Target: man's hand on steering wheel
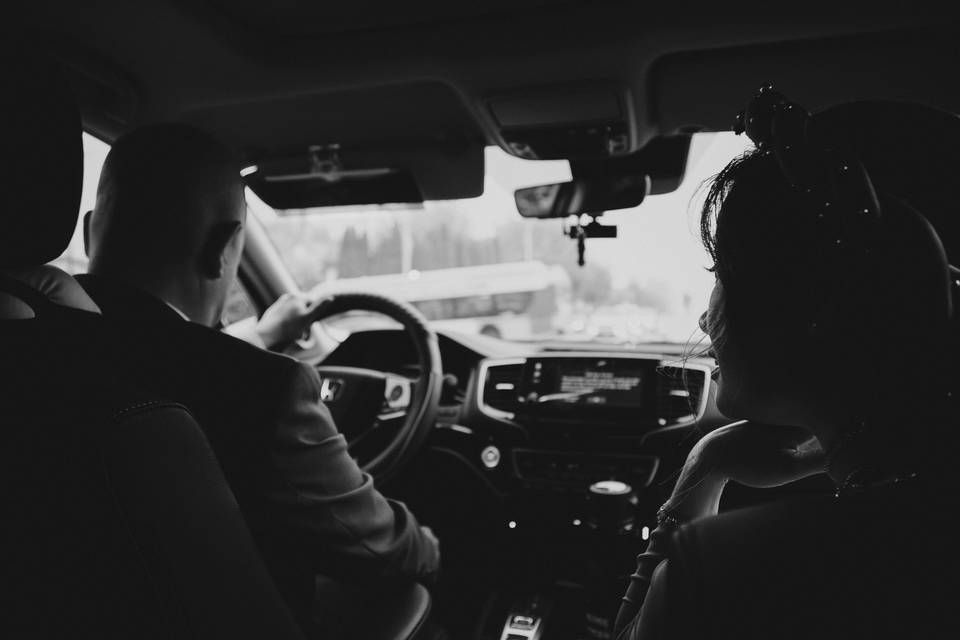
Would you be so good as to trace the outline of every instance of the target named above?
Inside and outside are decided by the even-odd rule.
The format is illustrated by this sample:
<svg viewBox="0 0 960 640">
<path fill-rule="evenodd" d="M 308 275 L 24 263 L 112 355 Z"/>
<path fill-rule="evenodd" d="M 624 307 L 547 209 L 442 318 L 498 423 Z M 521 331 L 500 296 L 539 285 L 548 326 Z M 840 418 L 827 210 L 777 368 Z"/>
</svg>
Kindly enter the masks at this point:
<svg viewBox="0 0 960 640">
<path fill-rule="evenodd" d="M 316 299 L 303 294 L 284 293 L 268 308 L 264 312 L 257 322 L 255 330 L 262 340 L 267 349 L 275 351 L 281 350 L 306 334 L 323 309 L 324 298 Z"/>
<path fill-rule="evenodd" d="M 382 315 L 400 324 L 404 332 L 395 337 L 400 340 L 406 339 L 416 357 L 412 374 L 368 368 L 368 362 L 346 362 L 330 363 L 326 360 L 315 367 L 320 379 L 320 400 L 324 402 L 362 469 L 382 483 L 415 457 L 434 426 L 439 406 L 443 375 L 437 335 L 423 315 L 412 305 L 380 294 L 365 292 L 340 292 L 316 303 L 313 320 L 319 321 L 341 314 L 360 311 Z"/>
</svg>

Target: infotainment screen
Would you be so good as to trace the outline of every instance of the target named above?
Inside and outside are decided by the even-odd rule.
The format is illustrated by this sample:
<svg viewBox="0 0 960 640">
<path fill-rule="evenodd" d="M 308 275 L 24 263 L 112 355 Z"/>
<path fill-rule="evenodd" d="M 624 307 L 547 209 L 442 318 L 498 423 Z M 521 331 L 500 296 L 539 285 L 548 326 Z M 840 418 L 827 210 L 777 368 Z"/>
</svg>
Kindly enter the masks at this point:
<svg viewBox="0 0 960 640">
<path fill-rule="evenodd" d="M 640 371 L 616 371 L 606 370 L 603 366 L 591 367 L 580 367 L 566 366 L 561 369 L 559 390 L 561 394 L 573 394 L 585 402 L 600 404 L 631 405 L 642 402 L 642 377 Z"/>
<path fill-rule="evenodd" d="M 524 403 L 530 408 L 535 404 L 540 411 L 572 406 L 617 409 L 638 409 L 644 406 L 647 393 L 646 383 L 649 372 L 649 368 L 644 361 L 631 358 L 554 357 L 528 360 L 524 375 Z"/>
</svg>

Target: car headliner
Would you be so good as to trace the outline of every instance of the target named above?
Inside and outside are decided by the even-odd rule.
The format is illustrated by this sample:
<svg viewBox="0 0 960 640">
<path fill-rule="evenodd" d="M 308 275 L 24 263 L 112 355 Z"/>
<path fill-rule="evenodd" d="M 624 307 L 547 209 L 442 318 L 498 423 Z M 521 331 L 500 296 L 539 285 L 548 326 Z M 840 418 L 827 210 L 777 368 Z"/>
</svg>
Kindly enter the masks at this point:
<svg viewBox="0 0 960 640">
<path fill-rule="evenodd" d="M 135 125 L 164 120 L 192 121 L 211 130 L 239 150 L 304 148 L 308 144 L 337 143 L 349 149 L 370 147 L 404 149 L 433 144 L 503 144 L 487 100 L 501 92 L 546 85 L 575 87 L 601 80 L 622 88 L 633 104 L 634 147 L 655 135 L 685 130 L 727 130 L 737 109 L 759 84 L 769 80 L 812 109 L 841 100 L 876 98 L 919 100 L 956 111 L 960 108 L 960 83 L 945 83 L 935 69 L 955 69 L 960 58 L 956 29 L 943 27 L 939 16 L 832 11 L 828 20 L 811 17 L 770 20 L 734 11 L 723 2 L 699 12 L 686 7 L 673 10 L 617 0 L 487 0 L 481 3 L 357 0 L 346 3 L 269 2 L 209 0 L 203 2 L 107 0 L 91 4 L 41 0 L 30 3 L 26 19 L 78 74 L 86 128 L 108 141 Z"/>
</svg>

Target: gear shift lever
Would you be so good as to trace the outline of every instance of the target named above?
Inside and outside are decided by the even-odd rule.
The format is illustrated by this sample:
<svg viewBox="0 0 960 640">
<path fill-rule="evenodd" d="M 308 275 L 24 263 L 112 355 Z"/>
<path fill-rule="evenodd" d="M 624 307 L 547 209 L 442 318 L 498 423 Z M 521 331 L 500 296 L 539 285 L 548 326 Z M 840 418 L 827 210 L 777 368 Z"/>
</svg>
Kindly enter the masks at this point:
<svg viewBox="0 0 960 640">
<path fill-rule="evenodd" d="M 630 562 L 637 522 L 637 496 L 630 485 L 617 480 L 601 480 L 590 485 L 587 494 L 585 524 L 593 530 L 587 585 L 585 628 L 587 636 L 598 640 L 611 638 L 613 625 L 619 604 L 619 599 L 625 588 L 623 571 L 631 566 Z"/>
<path fill-rule="evenodd" d="M 636 510 L 638 499 L 631 486 L 623 482 L 615 480 L 601 480 L 590 485 L 587 497 L 588 514 L 586 518 L 586 523 L 600 533 L 605 533 L 611 535 L 620 535 L 627 534 L 633 531 L 636 525 Z"/>
</svg>

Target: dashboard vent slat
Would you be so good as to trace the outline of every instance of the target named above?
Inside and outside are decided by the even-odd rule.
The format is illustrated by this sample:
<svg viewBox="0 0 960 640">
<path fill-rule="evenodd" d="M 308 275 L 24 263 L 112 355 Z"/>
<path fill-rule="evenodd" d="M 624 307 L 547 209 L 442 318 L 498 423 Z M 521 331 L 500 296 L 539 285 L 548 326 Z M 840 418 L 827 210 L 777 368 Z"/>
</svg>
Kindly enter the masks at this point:
<svg viewBox="0 0 960 640">
<path fill-rule="evenodd" d="M 699 415 L 703 399 L 709 380 L 707 373 L 703 370 L 671 365 L 663 365 L 658 368 L 658 375 L 657 412 L 660 424 L 664 426 L 695 421 Z"/>
<path fill-rule="evenodd" d="M 518 363 L 492 364 L 486 368 L 486 375 L 483 381 L 482 398 L 482 404 L 497 411 L 512 413 L 518 409 L 518 391 L 520 385 L 522 372 L 522 364 Z"/>
</svg>

